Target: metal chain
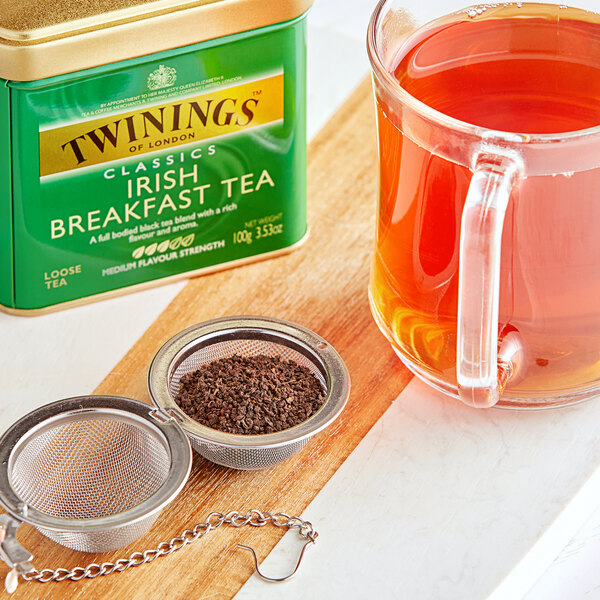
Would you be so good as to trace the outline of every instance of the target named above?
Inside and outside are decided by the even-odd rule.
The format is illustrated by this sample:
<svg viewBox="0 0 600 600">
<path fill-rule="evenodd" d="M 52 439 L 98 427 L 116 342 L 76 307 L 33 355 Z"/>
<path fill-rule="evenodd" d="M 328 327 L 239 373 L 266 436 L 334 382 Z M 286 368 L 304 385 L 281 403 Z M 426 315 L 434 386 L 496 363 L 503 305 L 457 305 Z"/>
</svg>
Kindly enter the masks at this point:
<svg viewBox="0 0 600 600">
<path fill-rule="evenodd" d="M 316 541 L 318 534 L 310 522 L 284 513 L 275 513 L 263 512 L 253 509 L 243 514 L 233 511 L 226 513 L 211 513 L 205 522 L 197 524 L 191 529 L 187 529 L 178 537 L 159 543 L 157 547 L 143 552 L 135 552 L 128 557 L 119 559 L 114 562 L 96 563 L 89 564 L 85 567 L 76 567 L 70 570 L 62 568 L 38 570 L 34 569 L 22 574 L 23 578 L 27 581 L 37 581 L 43 583 L 68 580 L 77 581 L 86 578 L 94 578 L 116 572 L 122 572 L 131 567 L 136 567 L 153 561 L 159 557 L 168 555 L 179 550 L 205 536 L 208 532 L 226 524 L 236 527 L 248 525 L 255 527 L 262 527 L 270 522 L 277 527 L 285 527 L 290 530 L 297 529 L 300 537 L 306 539 L 307 543 Z"/>
</svg>

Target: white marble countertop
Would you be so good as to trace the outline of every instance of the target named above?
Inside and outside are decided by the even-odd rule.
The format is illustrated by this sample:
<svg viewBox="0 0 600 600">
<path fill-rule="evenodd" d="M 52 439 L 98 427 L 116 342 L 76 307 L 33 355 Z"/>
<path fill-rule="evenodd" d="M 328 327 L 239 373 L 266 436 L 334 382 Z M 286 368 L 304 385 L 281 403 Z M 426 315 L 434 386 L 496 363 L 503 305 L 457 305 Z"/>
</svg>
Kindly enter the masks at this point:
<svg viewBox="0 0 600 600">
<path fill-rule="evenodd" d="M 596 424 L 600 418 L 600 403 L 592 401 L 569 409 L 524 414 L 506 411 L 474 411 L 445 399 L 413 380 L 302 515 L 315 523 L 321 534 L 317 546 L 309 551 L 297 579 L 275 587 L 252 577 L 237 595 L 238 600 L 280 598 L 296 599 L 403 598 L 414 600 L 517 600 L 600 599 L 600 442 Z M 91 392 L 185 284 L 181 282 L 49 315 L 26 319 L 0 314 L 2 395 L 0 431 L 35 407 L 60 398 Z M 369 70 L 364 41 L 366 24 L 376 0 L 317 0 L 309 18 L 309 138 L 313 136 Z M 277 575 L 292 564 L 298 546 L 296 540 L 287 535 L 263 564 L 265 572 Z M 449 4 L 443 0 L 407 3 L 408 7 L 424 13 Z"/>
</svg>

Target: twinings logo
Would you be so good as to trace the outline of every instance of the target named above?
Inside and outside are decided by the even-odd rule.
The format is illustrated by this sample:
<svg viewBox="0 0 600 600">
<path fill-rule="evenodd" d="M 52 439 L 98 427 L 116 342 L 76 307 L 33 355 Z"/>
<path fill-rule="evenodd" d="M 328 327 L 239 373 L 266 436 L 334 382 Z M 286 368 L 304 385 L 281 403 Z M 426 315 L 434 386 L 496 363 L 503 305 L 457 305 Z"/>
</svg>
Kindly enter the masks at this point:
<svg viewBox="0 0 600 600">
<path fill-rule="evenodd" d="M 137 110 L 108 115 L 103 118 L 73 124 L 40 132 L 40 177 L 157 151 L 176 146 L 244 131 L 251 128 L 281 120 L 283 116 L 284 82 L 282 73 L 256 81 L 191 97 L 172 99 L 167 103 L 156 106 L 142 106 Z"/>
<path fill-rule="evenodd" d="M 175 68 L 162 65 L 160 65 L 157 69 L 150 73 L 147 80 L 147 87 L 151 90 L 157 90 L 173 86 L 177 79 L 177 73 Z"/>
</svg>

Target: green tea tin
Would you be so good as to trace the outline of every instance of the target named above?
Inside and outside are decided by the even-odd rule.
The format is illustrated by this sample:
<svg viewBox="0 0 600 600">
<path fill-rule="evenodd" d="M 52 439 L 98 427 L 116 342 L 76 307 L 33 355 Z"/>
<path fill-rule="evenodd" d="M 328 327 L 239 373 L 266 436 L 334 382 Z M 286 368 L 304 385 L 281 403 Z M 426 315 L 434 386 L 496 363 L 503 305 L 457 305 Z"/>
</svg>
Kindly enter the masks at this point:
<svg viewBox="0 0 600 600">
<path fill-rule="evenodd" d="M 270 4 L 259 0 L 98 0 L 92 3 L 57 3 L 41 0 L 24 3 L 0 0 L 0 305 L 9 312 L 34 311 L 75 303 L 154 283 L 231 266 L 289 251 L 306 239 L 305 16 L 312 0 L 279 0 Z"/>
</svg>

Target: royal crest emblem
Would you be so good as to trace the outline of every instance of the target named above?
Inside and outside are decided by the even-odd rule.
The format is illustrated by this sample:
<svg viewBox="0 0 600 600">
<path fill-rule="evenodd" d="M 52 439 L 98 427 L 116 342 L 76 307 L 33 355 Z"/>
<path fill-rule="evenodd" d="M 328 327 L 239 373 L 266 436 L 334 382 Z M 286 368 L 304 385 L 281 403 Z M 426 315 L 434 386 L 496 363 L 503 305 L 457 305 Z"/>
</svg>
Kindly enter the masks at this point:
<svg viewBox="0 0 600 600">
<path fill-rule="evenodd" d="M 177 79 L 177 73 L 175 68 L 162 65 L 160 65 L 157 69 L 150 73 L 147 82 L 148 89 L 153 90 L 166 88 L 174 85 Z"/>
</svg>

